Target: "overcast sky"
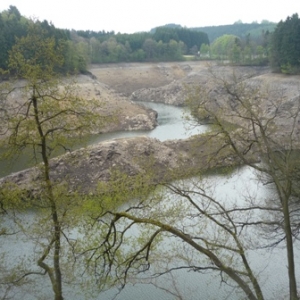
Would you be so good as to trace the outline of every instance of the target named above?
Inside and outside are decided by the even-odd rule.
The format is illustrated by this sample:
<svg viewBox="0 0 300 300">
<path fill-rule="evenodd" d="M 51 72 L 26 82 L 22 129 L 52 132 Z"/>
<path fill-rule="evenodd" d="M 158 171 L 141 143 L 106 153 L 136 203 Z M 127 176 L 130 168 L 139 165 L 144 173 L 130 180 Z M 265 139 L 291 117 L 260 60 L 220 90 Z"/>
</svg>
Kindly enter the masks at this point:
<svg viewBox="0 0 300 300">
<path fill-rule="evenodd" d="M 240 19 L 244 23 L 250 23 L 254 21 L 260 22 L 263 20 L 278 22 L 295 13 L 300 14 L 300 0 L 294 0 L 275 1 L 267 0 L 147 0 L 78 0 L 74 1 L 70 0 L 0 0 L 0 11 L 8 9 L 9 5 L 13 5 L 17 7 L 23 16 L 37 18 L 41 21 L 45 19 L 52 22 L 56 27 L 61 28 L 101 31 L 101 30 L 125 33 L 130 33 L 142 31 L 148 31 L 152 28 L 170 23 L 174 23 L 189 27 L 200 27 L 204 26 L 232 24 Z"/>
</svg>

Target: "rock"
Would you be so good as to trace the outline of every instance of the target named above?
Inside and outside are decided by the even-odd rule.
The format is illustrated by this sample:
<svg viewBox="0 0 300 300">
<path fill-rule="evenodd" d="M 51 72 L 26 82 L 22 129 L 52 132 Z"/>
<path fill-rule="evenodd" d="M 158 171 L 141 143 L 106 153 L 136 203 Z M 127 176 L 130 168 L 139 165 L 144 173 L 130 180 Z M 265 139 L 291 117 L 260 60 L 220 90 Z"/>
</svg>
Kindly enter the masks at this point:
<svg viewBox="0 0 300 300">
<path fill-rule="evenodd" d="M 156 102 L 161 103 L 178 106 L 180 106 L 184 105 L 185 98 L 183 84 L 178 81 L 173 81 L 173 82 L 165 86 L 158 88 L 149 88 L 145 89 L 145 88 L 135 91 L 131 96 L 131 100 L 136 101 Z"/>
<path fill-rule="evenodd" d="M 153 109 L 146 108 L 131 101 L 126 96 L 116 92 L 112 88 L 101 82 L 95 79 L 95 77 L 81 75 L 77 77 L 77 83 L 79 90 L 79 94 L 81 97 L 99 99 L 99 103 L 102 103 L 104 115 L 112 115 L 116 120 L 100 130 L 102 132 L 124 131 L 141 130 L 151 130 L 157 126 L 157 114 Z"/>
</svg>

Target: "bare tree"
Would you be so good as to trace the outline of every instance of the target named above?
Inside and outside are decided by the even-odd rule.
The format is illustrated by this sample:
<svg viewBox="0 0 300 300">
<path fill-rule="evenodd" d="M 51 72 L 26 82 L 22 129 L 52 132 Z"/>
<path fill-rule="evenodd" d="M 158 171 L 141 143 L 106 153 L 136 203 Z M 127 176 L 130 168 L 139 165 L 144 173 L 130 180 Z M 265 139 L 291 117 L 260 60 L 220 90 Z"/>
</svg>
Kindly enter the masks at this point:
<svg viewBox="0 0 300 300">
<path fill-rule="evenodd" d="M 225 78 L 218 77 L 212 72 L 213 79 L 218 83 L 219 92 L 226 97 L 219 97 L 213 94 L 211 90 L 199 90 L 190 98 L 195 114 L 200 108 L 201 113 L 205 112 L 215 126 L 216 134 L 224 139 L 224 147 L 228 147 L 239 157 L 243 164 L 247 165 L 261 173 L 263 182 L 274 184 L 276 192 L 278 208 L 280 212 L 277 222 L 281 221 L 281 225 L 284 233 L 283 238 L 286 244 L 290 290 L 290 299 L 298 299 L 295 269 L 293 239 L 297 234 L 299 229 L 299 222 L 293 222 L 298 211 L 296 203 L 299 202 L 299 161 L 295 153 L 299 148 L 299 122 L 300 102 L 299 96 L 294 98 L 290 99 L 278 87 L 262 86 L 254 80 L 245 81 L 233 73 L 231 82 Z M 238 128 L 234 131 L 226 122 L 234 123 Z M 257 160 L 253 159 L 253 156 L 262 161 L 257 165 Z"/>
<path fill-rule="evenodd" d="M 298 124 L 300 107 L 298 98 L 286 99 L 279 89 L 275 90 L 267 86 L 262 86 L 249 79 L 247 82 L 233 73 L 228 77 L 219 77 L 212 73 L 207 86 L 193 87 L 187 102 L 192 110 L 195 123 L 211 122 L 213 130 L 208 134 L 204 144 L 194 146 L 200 148 L 215 145 L 210 160 L 214 160 L 215 154 L 222 152 L 235 164 L 243 164 L 258 172 L 261 183 L 270 185 L 273 192 L 267 199 L 260 196 L 249 196 L 245 189 L 243 196 L 248 200 L 242 204 L 234 201 L 221 201 L 207 189 L 201 177 L 184 185 L 178 182 L 161 184 L 165 187 L 147 198 L 134 201 L 122 209 L 110 210 L 94 218 L 95 222 L 95 234 L 101 226 L 102 233 L 106 230 L 107 234 L 98 246 L 86 252 L 90 264 L 102 270 L 102 276 L 112 275 L 122 286 L 138 276 L 149 274 L 155 277 L 181 269 L 203 272 L 213 271 L 219 273 L 222 282 L 237 287 L 250 299 L 264 299 L 259 276 L 252 267 L 248 255 L 257 248 L 275 246 L 284 242 L 287 253 L 289 286 L 289 296 L 291 300 L 298 300 L 296 281 L 293 240 L 297 237 L 299 230 L 299 164 L 294 155 L 299 145 Z M 257 231 L 267 233 L 273 239 L 261 238 L 254 243 L 250 237 Z M 155 264 L 160 268 L 152 270 Z"/>
</svg>

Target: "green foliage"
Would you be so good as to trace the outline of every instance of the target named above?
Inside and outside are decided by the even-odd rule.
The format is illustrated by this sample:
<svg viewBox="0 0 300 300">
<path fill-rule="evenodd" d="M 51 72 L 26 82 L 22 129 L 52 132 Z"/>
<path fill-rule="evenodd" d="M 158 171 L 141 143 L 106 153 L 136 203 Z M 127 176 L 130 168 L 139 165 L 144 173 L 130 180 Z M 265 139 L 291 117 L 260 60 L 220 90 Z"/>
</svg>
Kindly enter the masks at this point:
<svg viewBox="0 0 300 300">
<path fill-rule="evenodd" d="M 228 62 L 232 64 L 243 65 L 264 65 L 268 63 L 268 46 L 269 48 L 268 39 L 268 34 L 263 34 L 265 46 L 261 45 L 257 45 L 249 34 L 244 41 L 243 40 L 233 35 L 224 35 L 216 39 L 212 44 L 210 48 L 212 58 Z"/>
<path fill-rule="evenodd" d="M 9 53 L 9 62 L 8 66 L 11 74 L 23 79 L 30 80 L 32 85 L 39 81 L 47 81 L 55 75 L 63 63 L 62 48 L 62 44 L 56 44 L 54 37 L 48 38 L 45 31 L 39 26 L 33 23 L 32 23 L 28 29 L 28 33 L 25 37 L 17 38 L 16 43 Z"/>
<path fill-rule="evenodd" d="M 70 43 L 70 35 L 68 31 L 55 28 L 53 24 L 49 24 L 46 20 L 42 21 L 28 19 L 22 16 L 16 7 L 10 5 L 9 9 L 0 13 L 0 68 L 4 70 L 8 70 L 9 53 L 18 40 L 26 37 L 27 33 L 34 27 L 37 33 L 39 31 L 40 38 L 44 38 L 51 39 L 56 48 L 63 47 L 63 55 L 66 59 L 64 64 L 60 66 L 59 70 L 63 73 L 81 71 L 85 71 L 88 61 L 84 55 L 76 48 L 74 43 Z M 73 51 L 76 54 L 69 56 Z M 74 49 L 70 49 L 71 46 Z M 71 56 L 73 60 L 70 59 Z"/>
<path fill-rule="evenodd" d="M 0 215 L 6 213 L 11 210 L 15 211 L 16 209 L 19 211 L 23 211 L 29 208 L 30 204 L 28 202 L 24 201 L 26 199 L 27 195 L 22 190 L 18 188 L 18 186 L 12 183 L 7 182 L 7 183 L 2 184 L 0 188 Z M 1 222 L 0 225 L 1 227 Z"/>
<path fill-rule="evenodd" d="M 231 25 L 210 26 L 204 27 L 194 28 L 194 30 L 202 31 L 208 35 L 210 43 L 212 43 L 218 38 L 226 34 L 229 35 L 234 35 L 244 40 L 249 33 L 252 36 L 254 40 L 260 40 L 262 32 L 270 32 L 274 31 L 277 24 L 265 20 L 260 23 L 251 23 L 247 24 L 247 23 L 236 22 Z"/>
<path fill-rule="evenodd" d="M 270 55 L 271 65 L 274 71 L 280 72 L 288 74 L 295 74 L 300 72 L 300 61 L 299 57 L 300 49 L 300 20 L 297 13 L 291 16 L 293 17 L 288 17 L 285 21 L 281 21 L 277 26 L 272 36 L 271 43 L 271 51 Z"/>
<path fill-rule="evenodd" d="M 145 32 L 130 34 L 117 34 L 111 33 L 107 34 L 92 32 L 84 32 L 80 31 L 73 35 L 73 41 L 78 41 L 80 36 L 85 38 L 84 42 L 90 46 L 89 58 L 92 63 L 110 63 L 126 61 L 162 61 L 183 60 L 183 54 L 186 54 L 191 48 L 195 48 L 195 53 L 197 53 L 203 43 L 209 44 L 208 39 L 206 34 L 199 32 L 193 31 L 180 27 L 176 28 L 170 27 L 159 27 L 152 33 Z"/>
<path fill-rule="evenodd" d="M 100 103 L 93 100 L 88 101 L 78 98 L 76 87 L 71 80 L 63 82 L 60 76 L 60 70 L 64 63 L 64 43 L 56 43 L 53 37 L 45 38 L 45 32 L 41 29 L 39 25 L 33 23 L 29 29 L 28 35 L 17 40 L 9 54 L 9 63 L 10 73 L 18 78 L 22 78 L 26 80 L 25 85 L 18 90 L 23 100 L 13 107 L 9 106 L 9 98 L 3 100 L 2 107 L 11 107 L 3 112 L 1 132 L 9 131 L 10 137 L 4 148 L 12 150 L 22 150 L 26 145 L 30 145 L 35 150 L 35 154 L 40 152 L 36 150 L 40 147 L 41 129 L 47 140 L 47 152 L 49 155 L 57 148 L 61 145 L 65 146 L 70 142 L 75 141 L 70 138 L 74 135 L 78 137 L 90 132 L 92 130 L 100 131 L 104 118 L 99 118 L 99 114 L 102 108 Z M 36 125 L 37 117 L 40 123 L 40 129 Z M 38 108 L 34 107 L 33 102 L 37 100 Z"/>
<path fill-rule="evenodd" d="M 60 45 L 64 44 L 64 63 L 60 68 L 60 72 L 67 73 L 86 72 L 88 63 L 111 63 L 127 61 L 170 61 L 183 60 L 183 55 L 198 55 L 198 51 L 202 52 L 205 58 L 209 57 L 207 50 L 204 52 L 200 51 L 202 45 L 210 45 L 208 37 L 210 30 L 217 30 L 218 34 L 211 41 L 222 35 L 234 35 L 241 41 L 246 40 L 239 45 L 233 46 L 232 51 L 216 55 L 221 56 L 236 64 L 263 64 L 267 63 L 269 33 L 276 25 L 266 21 L 261 24 L 254 23 L 250 24 L 237 24 L 225 26 L 219 26 L 202 30 L 193 30 L 172 24 L 156 28 L 150 32 L 142 32 L 131 34 L 124 34 L 101 31 L 97 32 L 88 30 L 71 31 L 58 29 L 46 21 L 35 21 L 29 20 L 21 16 L 16 7 L 11 7 L 8 11 L 3 11 L 0 15 L 0 68 L 7 69 L 8 57 L 8 52 L 15 43 L 15 37 L 19 38 L 25 36 L 31 23 L 38 25 L 46 32 L 45 36 L 54 38 L 56 45 Z M 248 49 L 243 48 L 250 46 L 248 42 L 250 35 L 252 40 L 251 55 Z M 257 54 L 255 50 L 260 45 L 265 49 Z"/>
<path fill-rule="evenodd" d="M 231 53 L 237 45 L 236 44 L 237 39 L 238 41 L 238 37 L 233 35 L 223 35 L 214 41 L 214 42 L 211 46 L 211 51 L 213 56 L 218 59 L 228 59 Z"/>
<path fill-rule="evenodd" d="M 14 44 L 17 37 L 20 37 L 26 34 L 28 21 L 23 18 L 18 10 L 15 6 L 10 6 L 8 10 L 3 11 L 0 15 L 0 68 L 5 69 L 7 68 L 8 58 L 8 52 Z"/>
<path fill-rule="evenodd" d="M 207 44 L 202 44 L 200 48 L 200 54 L 201 56 L 210 57 L 210 46 Z"/>
<path fill-rule="evenodd" d="M 186 28 L 178 27 L 169 27 L 163 26 L 165 27 L 160 27 L 156 28 L 152 38 L 158 41 L 156 42 L 161 41 L 164 43 L 168 43 L 172 40 L 179 42 L 181 42 L 180 41 L 184 43 L 186 47 L 186 49 L 190 49 L 194 47 L 196 47 L 196 53 L 200 49 L 202 44 L 204 44 L 209 45 L 209 41 L 207 36 L 208 35 L 202 32 L 196 31 L 194 31 Z"/>
<path fill-rule="evenodd" d="M 66 46 L 65 40 L 57 39 L 41 26 L 39 22 L 30 22 L 27 35 L 17 38 L 9 53 L 9 60 L 8 65 L 11 81 L 14 77 L 17 81 L 10 84 L 1 85 L 0 111 L 1 115 L 0 123 L 0 147 L 2 152 L 17 153 L 30 149 L 37 162 L 41 156 L 42 165 L 37 166 L 36 171 L 40 174 L 39 178 L 28 193 L 22 192 L 22 188 L 9 190 L 6 186 L 0 188 L 0 206 L 9 219 L 11 227 L 28 239 L 32 238 L 37 253 L 30 253 L 30 259 L 34 260 L 36 267 L 38 271 L 33 272 L 24 267 L 18 270 L 17 282 L 27 283 L 27 279 L 34 275 L 47 275 L 50 281 L 55 300 L 63 300 L 63 276 L 69 273 L 69 264 L 65 252 L 72 257 L 74 248 L 70 242 L 66 230 L 73 228 L 77 221 L 73 213 L 78 211 L 77 207 L 82 205 L 80 196 L 75 192 L 70 192 L 62 182 L 57 183 L 50 175 L 50 165 L 49 161 L 52 153 L 58 149 L 66 149 L 75 139 L 93 132 L 100 132 L 104 123 L 109 119 L 101 116 L 103 107 L 99 101 L 91 99 L 87 100 L 80 98 L 75 84 L 71 78 L 62 77 L 62 71 Z M 22 215 L 15 217 L 13 212 L 28 207 L 34 210 L 34 220 L 23 220 Z M 85 54 L 85 44 L 77 44 L 82 56 Z"/>
</svg>

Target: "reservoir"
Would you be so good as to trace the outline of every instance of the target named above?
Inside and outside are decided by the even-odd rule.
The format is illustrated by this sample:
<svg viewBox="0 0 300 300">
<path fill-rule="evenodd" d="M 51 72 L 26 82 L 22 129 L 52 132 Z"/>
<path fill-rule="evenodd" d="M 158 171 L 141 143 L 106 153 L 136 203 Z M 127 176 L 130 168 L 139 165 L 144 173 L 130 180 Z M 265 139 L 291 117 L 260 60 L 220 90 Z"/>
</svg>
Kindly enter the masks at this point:
<svg viewBox="0 0 300 300">
<path fill-rule="evenodd" d="M 141 283 L 129 284 L 121 291 L 113 289 L 88 297 L 72 284 L 66 284 L 65 290 L 65 298 L 78 300 L 89 299 L 108 300 L 112 299 L 121 300 L 159 300 L 191 299 L 208 300 L 219 300 L 223 299 L 238 300 L 244 299 L 244 295 L 235 287 L 220 283 L 220 275 L 213 272 L 197 272 L 182 270 L 177 270 L 172 277 L 163 276 L 151 283 Z M 288 292 L 288 286 L 286 253 L 284 242 L 277 247 L 265 249 L 254 249 L 259 243 L 265 232 L 258 230 L 252 230 L 246 235 L 254 247 L 247 250 L 247 256 L 261 284 L 266 300 L 282 300 Z M 221 203 L 225 205 L 237 205 L 242 207 L 251 199 L 263 201 L 268 199 L 270 195 L 270 189 L 262 184 L 253 170 L 247 167 L 241 167 L 228 174 L 224 175 L 220 174 L 207 175 L 201 183 L 201 187 L 205 186 L 207 191 Z M 91 144 L 115 138 L 131 137 L 139 135 L 147 135 L 162 141 L 170 139 L 183 139 L 195 134 L 208 131 L 210 126 L 189 127 L 183 119 L 184 109 L 163 104 L 149 103 L 145 104 L 158 112 L 158 127 L 149 132 L 124 132 L 104 134 L 92 137 L 89 142 Z M 9 252 L 12 260 L 18 257 L 28 257 L 38 249 L 38 244 L 30 245 L 25 235 L 16 240 L 14 236 L 9 238 L 0 236 L 0 252 Z M 33 277 L 32 290 L 29 286 L 16 292 L 16 299 L 52 299 L 53 295 L 46 277 Z M 178 242 L 171 238 L 160 245 L 160 253 L 171 256 L 172 245 Z M 295 241 L 295 262 L 298 281 L 300 277 L 300 243 Z M 214 229 L 200 220 L 196 223 L 195 231 L 205 227 L 201 234 L 212 235 Z M 199 257 L 185 248 L 186 253 L 193 254 L 193 258 L 189 263 L 199 264 Z M 168 208 L 170 204 L 181 200 L 171 197 L 169 202 L 160 204 Z M 175 266 L 179 266 L 182 261 L 174 259 L 171 263 Z M 180 225 L 190 227 L 189 219 Z M 196 178 L 186 179 L 186 184 L 190 184 Z M 34 219 L 34 214 L 28 213 L 28 220 Z M 132 232 L 135 237 L 139 232 Z M 21 165 L 18 165 L 19 169 L 23 169 Z M 178 249 L 182 246 L 179 242 Z"/>
</svg>

